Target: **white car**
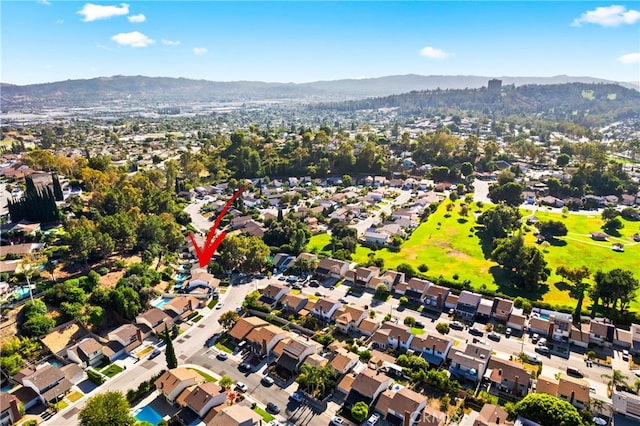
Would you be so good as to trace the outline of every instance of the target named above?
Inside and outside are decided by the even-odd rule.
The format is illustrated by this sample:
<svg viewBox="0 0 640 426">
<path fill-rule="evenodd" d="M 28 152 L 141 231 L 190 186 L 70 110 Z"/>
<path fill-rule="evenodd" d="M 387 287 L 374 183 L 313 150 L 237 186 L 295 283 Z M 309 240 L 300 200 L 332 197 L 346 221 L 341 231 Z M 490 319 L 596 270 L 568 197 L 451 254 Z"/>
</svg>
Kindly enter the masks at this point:
<svg viewBox="0 0 640 426">
<path fill-rule="evenodd" d="M 373 413 L 367 421 L 367 426 L 373 426 L 377 423 L 380 418 L 380 415 L 377 413 Z"/>
<path fill-rule="evenodd" d="M 219 302 L 216 306 L 215 309 L 217 310 L 221 309 L 224 305 L 224 303 L 223 302 Z"/>
<path fill-rule="evenodd" d="M 295 392 L 291 395 L 291 399 L 292 399 L 297 402 L 301 403 L 304 401 L 304 397 L 299 392 Z"/>
<path fill-rule="evenodd" d="M 242 382 L 237 382 L 236 384 L 236 388 L 242 392 L 247 392 L 248 388 L 247 385 Z"/>
<path fill-rule="evenodd" d="M 333 418 L 332 416 L 331 424 L 333 425 L 340 426 L 344 424 L 344 419 L 338 416 L 334 416 Z"/>
</svg>

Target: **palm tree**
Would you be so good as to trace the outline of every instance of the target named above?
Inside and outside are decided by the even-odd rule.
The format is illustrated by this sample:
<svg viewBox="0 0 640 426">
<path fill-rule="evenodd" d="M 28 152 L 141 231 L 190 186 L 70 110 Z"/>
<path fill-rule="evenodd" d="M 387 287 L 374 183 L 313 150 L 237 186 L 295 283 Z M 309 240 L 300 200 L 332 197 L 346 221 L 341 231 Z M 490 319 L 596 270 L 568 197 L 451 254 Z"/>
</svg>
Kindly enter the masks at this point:
<svg viewBox="0 0 640 426">
<path fill-rule="evenodd" d="M 230 388 L 233 383 L 233 381 L 230 377 L 225 375 L 226 376 L 222 376 L 219 381 L 219 385 L 223 388 L 226 389 Z"/>
<path fill-rule="evenodd" d="M 607 379 L 609 379 L 609 381 L 608 385 L 611 391 L 612 390 L 618 387 L 616 386 L 621 384 L 626 385 L 626 380 L 628 380 L 628 377 L 622 374 L 621 370 L 616 370 L 614 369 L 611 375 L 603 374 L 600 376 Z"/>
<path fill-rule="evenodd" d="M 308 393 L 313 395 L 318 386 L 319 378 L 318 370 L 317 368 L 306 363 L 301 366 L 301 373 L 298 379 L 299 384 L 305 386 Z"/>
</svg>

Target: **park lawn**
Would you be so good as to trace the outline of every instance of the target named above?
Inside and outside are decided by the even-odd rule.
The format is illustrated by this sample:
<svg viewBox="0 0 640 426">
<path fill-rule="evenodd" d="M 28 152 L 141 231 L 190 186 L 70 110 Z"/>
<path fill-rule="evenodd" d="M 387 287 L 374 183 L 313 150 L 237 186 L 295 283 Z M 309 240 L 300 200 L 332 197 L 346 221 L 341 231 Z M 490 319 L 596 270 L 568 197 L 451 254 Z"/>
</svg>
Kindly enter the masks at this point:
<svg viewBox="0 0 640 426">
<path fill-rule="evenodd" d="M 460 202 L 455 203 L 455 207 L 448 213 L 445 207 L 452 202 L 446 199 L 438 208 L 424 223 L 420 224 L 407 241 L 402 244 L 400 252 L 394 252 L 384 249 L 375 252 L 376 257 L 384 259 L 384 266 L 388 269 L 395 269 L 400 263 L 408 263 L 417 269 L 419 265 L 424 264 L 428 266 L 427 276 L 442 276 L 447 279 L 453 280 L 453 275 L 458 274 L 458 281 L 470 280 L 473 288 L 480 288 L 483 284 L 488 289 L 498 289 L 489 268 L 497 264 L 484 258 L 481 242 L 477 236 L 475 228 L 476 222 L 474 214 L 470 212 L 468 216 L 464 217 L 459 214 Z M 371 250 L 359 250 L 352 256 L 354 262 L 365 263 Z M 478 208 L 474 203 L 471 207 Z"/>
<path fill-rule="evenodd" d="M 307 246 L 307 252 L 318 253 L 325 252 L 325 254 L 330 255 L 331 251 L 330 249 L 325 251 L 325 246 L 329 246 L 331 240 L 331 236 L 327 233 L 321 233 L 312 236 Z"/>
</svg>

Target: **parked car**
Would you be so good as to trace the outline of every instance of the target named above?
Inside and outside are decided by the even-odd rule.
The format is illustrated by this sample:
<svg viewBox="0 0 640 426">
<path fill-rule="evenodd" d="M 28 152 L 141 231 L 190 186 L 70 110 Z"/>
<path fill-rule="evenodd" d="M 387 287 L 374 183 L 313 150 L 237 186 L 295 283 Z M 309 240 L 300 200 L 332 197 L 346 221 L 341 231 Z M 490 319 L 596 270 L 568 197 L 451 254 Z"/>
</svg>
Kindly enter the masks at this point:
<svg viewBox="0 0 640 426">
<path fill-rule="evenodd" d="M 367 421 L 367 426 L 373 426 L 377 423 L 380 418 L 380 415 L 377 413 L 375 413 L 371 415 Z"/>
<path fill-rule="evenodd" d="M 148 360 L 149 359 L 153 359 L 161 354 L 162 351 L 161 350 L 156 348 L 156 349 L 153 350 L 149 356 Z"/>
<path fill-rule="evenodd" d="M 247 362 L 243 362 L 239 364 L 238 367 L 239 370 L 244 372 L 252 370 L 251 369 L 251 365 Z"/>
<path fill-rule="evenodd" d="M 488 334 L 488 338 L 495 341 L 500 341 L 501 337 L 500 334 L 493 332 Z"/>
<path fill-rule="evenodd" d="M 538 346 L 546 346 L 547 344 L 547 339 L 545 338 L 540 338 L 537 343 Z"/>
<path fill-rule="evenodd" d="M 526 354 L 527 359 L 530 364 L 538 364 L 542 361 L 540 359 L 537 355 L 531 354 Z"/>
<path fill-rule="evenodd" d="M 261 380 L 262 384 L 266 386 L 270 386 L 274 384 L 274 379 L 268 376 L 263 376 Z"/>
<path fill-rule="evenodd" d="M 301 393 L 297 392 L 295 392 L 291 395 L 291 399 L 292 399 L 297 402 L 301 403 L 304 401 L 304 397 Z"/>
<path fill-rule="evenodd" d="M 574 367 L 572 367 L 568 366 L 566 370 L 567 374 L 571 376 L 580 377 L 580 378 L 584 377 L 584 373 L 580 370 Z"/>
<path fill-rule="evenodd" d="M 414 324 L 414 327 L 417 328 L 425 328 L 425 324 L 424 323 L 420 321 L 416 321 Z"/>
<path fill-rule="evenodd" d="M 349 303 L 347 299 L 343 297 L 339 299 L 339 302 L 344 304 L 348 304 Z"/>
<path fill-rule="evenodd" d="M 247 385 L 242 382 L 238 382 L 236 383 L 236 387 L 239 391 L 243 392 L 247 392 L 248 388 Z"/>
<path fill-rule="evenodd" d="M 456 329 L 458 330 L 462 330 L 464 329 L 464 325 L 461 323 L 457 321 L 455 321 L 450 323 L 450 328 Z"/>
<path fill-rule="evenodd" d="M 324 296 L 323 293 L 319 292 L 315 292 L 315 296 L 319 297 L 323 297 Z"/>
<path fill-rule="evenodd" d="M 331 420 L 331 424 L 333 425 L 340 426 L 344 424 L 344 419 L 338 416 L 333 416 Z"/>
<path fill-rule="evenodd" d="M 549 348 L 546 346 L 537 346 L 536 349 L 537 352 L 541 354 L 548 355 L 550 352 Z"/>
<path fill-rule="evenodd" d="M 273 414 L 277 414 L 280 412 L 280 408 L 275 404 L 273 402 L 269 402 L 266 406 L 266 411 L 267 411 Z"/>
<path fill-rule="evenodd" d="M 479 327 L 481 326 L 476 325 L 469 329 L 469 333 L 473 335 L 482 336 L 484 335 L 484 331 Z"/>
<path fill-rule="evenodd" d="M 538 333 L 534 333 L 531 338 L 533 343 L 537 343 L 537 342 L 540 337 Z"/>
<path fill-rule="evenodd" d="M 512 329 L 509 327 L 507 327 L 505 333 L 506 337 L 510 337 L 512 333 Z"/>
<path fill-rule="evenodd" d="M 228 354 L 226 352 L 222 352 L 222 351 L 217 353 L 216 358 L 220 360 L 224 360 L 228 359 Z"/>
<path fill-rule="evenodd" d="M 309 284 L 310 287 L 319 287 L 320 285 L 320 283 L 316 280 L 311 280 Z"/>
<path fill-rule="evenodd" d="M 215 307 L 216 311 L 217 310 L 223 309 L 221 308 L 225 305 L 224 304 L 223 302 L 219 302 Z"/>
<path fill-rule="evenodd" d="M 625 348 L 622 352 L 622 357 L 624 361 L 625 359 L 625 361 L 629 359 L 629 351 L 626 349 Z"/>
</svg>

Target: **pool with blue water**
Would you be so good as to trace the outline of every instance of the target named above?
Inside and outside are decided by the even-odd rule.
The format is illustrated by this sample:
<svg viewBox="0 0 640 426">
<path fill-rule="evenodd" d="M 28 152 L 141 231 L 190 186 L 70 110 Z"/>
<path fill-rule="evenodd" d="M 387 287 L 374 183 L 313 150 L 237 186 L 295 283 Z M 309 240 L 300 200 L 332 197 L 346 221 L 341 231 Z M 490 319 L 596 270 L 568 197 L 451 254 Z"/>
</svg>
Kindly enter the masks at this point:
<svg viewBox="0 0 640 426">
<path fill-rule="evenodd" d="M 171 298 L 163 298 L 161 299 L 155 303 L 154 304 L 155 307 L 159 309 L 162 309 L 165 304 L 171 300 Z"/>
<path fill-rule="evenodd" d="M 158 425 L 163 418 L 160 414 L 155 411 L 152 406 L 146 406 L 141 409 L 137 410 L 134 414 L 135 418 L 140 421 L 145 421 L 150 423 L 154 425 Z"/>
</svg>

